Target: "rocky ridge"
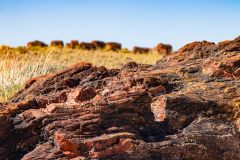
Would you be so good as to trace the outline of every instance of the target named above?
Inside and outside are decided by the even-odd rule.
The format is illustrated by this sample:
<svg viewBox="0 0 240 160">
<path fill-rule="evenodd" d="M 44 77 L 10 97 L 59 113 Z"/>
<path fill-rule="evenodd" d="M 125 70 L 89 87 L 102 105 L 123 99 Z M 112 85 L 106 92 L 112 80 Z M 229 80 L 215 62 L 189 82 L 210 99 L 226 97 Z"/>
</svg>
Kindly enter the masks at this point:
<svg viewBox="0 0 240 160">
<path fill-rule="evenodd" d="M 240 80 L 240 37 L 230 41 L 226 41 L 215 44 L 207 41 L 190 43 L 180 49 L 176 52 L 160 60 L 154 65 L 145 65 L 132 62 L 127 64 L 120 69 L 113 69 L 109 70 L 104 67 L 95 67 L 87 63 L 81 63 L 77 64 L 57 73 L 33 78 L 27 81 L 25 87 L 14 96 L 9 102 L 0 104 L 0 159 L 46 160 L 55 159 L 63 160 L 98 159 L 139 159 L 145 160 L 150 159 L 199 159 L 203 160 L 213 159 L 234 160 L 240 159 Z"/>
</svg>

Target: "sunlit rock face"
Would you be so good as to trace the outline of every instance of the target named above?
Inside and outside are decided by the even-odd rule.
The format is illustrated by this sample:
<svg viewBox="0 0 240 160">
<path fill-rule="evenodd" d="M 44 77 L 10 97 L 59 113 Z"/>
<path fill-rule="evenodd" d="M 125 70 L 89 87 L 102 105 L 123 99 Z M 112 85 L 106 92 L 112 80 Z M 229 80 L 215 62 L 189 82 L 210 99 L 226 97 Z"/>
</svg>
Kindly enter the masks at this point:
<svg viewBox="0 0 240 160">
<path fill-rule="evenodd" d="M 197 159 L 201 160 L 214 159 L 235 160 L 240 159 L 240 81 L 240 37 L 234 40 L 221 42 L 217 44 L 206 42 L 194 42 L 183 47 L 177 52 L 170 55 L 159 61 L 154 65 L 145 65 L 133 63 L 128 63 L 120 69 L 109 70 L 104 67 L 95 67 L 87 63 L 81 63 L 77 64 L 57 73 L 33 78 L 26 82 L 25 88 L 20 91 L 7 103 L 0 105 L 0 159 L 47 160 L 57 159 L 61 160 L 100 159 L 136 160 L 157 159 Z"/>
</svg>

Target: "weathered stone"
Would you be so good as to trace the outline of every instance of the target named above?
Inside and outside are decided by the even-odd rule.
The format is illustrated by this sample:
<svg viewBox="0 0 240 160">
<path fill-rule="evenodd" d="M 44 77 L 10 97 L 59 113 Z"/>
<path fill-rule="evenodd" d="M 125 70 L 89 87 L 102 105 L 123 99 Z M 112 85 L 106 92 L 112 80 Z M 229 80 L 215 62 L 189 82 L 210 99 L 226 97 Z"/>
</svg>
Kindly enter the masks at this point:
<svg viewBox="0 0 240 160">
<path fill-rule="evenodd" d="M 107 50 L 112 51 L 116 51 L 121 49 L 122 47 L 123 46 L 119 43 L 115 42 L 107 42 L 105 48 Z"/>
<path fill-rule="evenodd" d="M 34 40 L 36 41 L 28 42 L 27 45 L 28 48 L 35 47 L 47 47 L 48 45 L 43 42 L 42 42 L 38 40 Z"/>
<path fill-rule="evenodd" d="M 56 47 L 60 48 L 64 47 L 64 42 L 61 40 L 53 40 L 55 41 L 51 41 L 50 46 L 52 47 Z"/>
<path fill-rule="evenodd" d="M 63 160 L 98 159 L 134 159 L 138 160 L 153 159 L 197 159 L 201 160 L 216 159 L 226 160 L 231 159 L 236 160 L 240 159 L 240 84 L 239 80 L 240 56 L 240 41 L 238 37 L 232 41 L 222 42 L 216 45 L 205 41 L 188 44 L 177 52 L 166 57 L 154 65 L 143 65 L 132 62 L 125 65 L 120 69 L 109 70 L 104 67 L 95 67 L 88 63 L 80 63 L 56 73 L 30 79 L 22 90 L 12 97 L 10 101 L 5 104 L 0 104 L 0 159 L 19 159 L 30 160 L 44 159 L 48 160 L 55 159 Z"/>
<path fill-rule="evenodd" d="M 104 49 L 106 45 L 105 42 L 97 40 L 95 40 L 91 42 L 95 47 L 95 48 L 100 49 Z"/>
<path fill-rule="evenodd" d="M 92 43 L 84 42 L 80 42 L 79 45 L 80 49 L 91 50 L 97 49 L 96 48 Z"/>
<path fill-rule="evenodd" d="M 158 45 L 153 49 L 155 50 L 160 54 L 166 55 L 171 53 L 172 51 L 172 46 L 168 44 L 158 43 L 160 44 L 156 44 Z"/>
</svg>

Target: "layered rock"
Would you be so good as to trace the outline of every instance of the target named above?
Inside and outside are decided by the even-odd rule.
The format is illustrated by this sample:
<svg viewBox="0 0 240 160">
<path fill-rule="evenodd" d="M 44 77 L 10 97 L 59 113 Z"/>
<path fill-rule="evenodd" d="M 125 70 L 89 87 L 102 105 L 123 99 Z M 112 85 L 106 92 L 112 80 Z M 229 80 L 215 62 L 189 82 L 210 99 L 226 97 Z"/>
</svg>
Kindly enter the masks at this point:
<svg viewBox="0 0 240 160">
<path fill-rule="evenodd" d="M 25 160 L 44 159 L 70 159 L 74 160 L 85 159 L 143 159 L 223 159 L 240 159 L 240 92 L 239 88 L 240 46 L 240 37 L 234 40 L 217 44 L 204 41 L 188 44 L 175 53 L 159 61 L 154 65 L 143 65 L 132 62 L 127 64 L 120 69 L 109 70 L 104 67 L 95 67 L 87 63 L 81 63 L 77 64 L 57 73 L 34 78 L 27 81 L 25 87 L 14 96 L 8 103 L 0 105 L 0 159 L 21 159 Z"/>
</svg>

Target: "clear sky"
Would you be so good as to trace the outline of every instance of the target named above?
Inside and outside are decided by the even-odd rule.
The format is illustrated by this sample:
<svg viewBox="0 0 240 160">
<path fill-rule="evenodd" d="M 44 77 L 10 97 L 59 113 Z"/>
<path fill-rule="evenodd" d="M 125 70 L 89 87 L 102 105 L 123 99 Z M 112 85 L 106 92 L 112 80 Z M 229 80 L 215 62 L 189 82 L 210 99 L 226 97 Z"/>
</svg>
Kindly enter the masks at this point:
<svg viewBox="0 0 240 160">
<path fill-rule="evenodd" d="M 176 49 L 189 42 L 197 40 L 207 40 L 216 42 L 226 39 L 232 39 L 240 35 L 240 0 L 0 0 L 0 44 L 4 44 L 16 46 L 23 45 L 27 42 L 36 39 L 44 41 L 48 43 L 52 40 L 56 39 L 60 39 L 66 42 L 72 39 L 77 39 L 81 41 L 89 41 L 97 39 L 107 41 L 115 41 L 120 42 L 126 47 L 131 47 L 135 45 L 146 47 L 152 47 L 159 42 L 170 43 Z"/>
</svg>

